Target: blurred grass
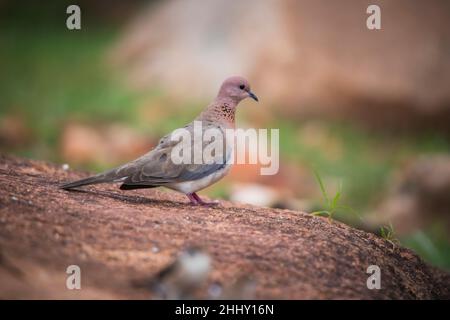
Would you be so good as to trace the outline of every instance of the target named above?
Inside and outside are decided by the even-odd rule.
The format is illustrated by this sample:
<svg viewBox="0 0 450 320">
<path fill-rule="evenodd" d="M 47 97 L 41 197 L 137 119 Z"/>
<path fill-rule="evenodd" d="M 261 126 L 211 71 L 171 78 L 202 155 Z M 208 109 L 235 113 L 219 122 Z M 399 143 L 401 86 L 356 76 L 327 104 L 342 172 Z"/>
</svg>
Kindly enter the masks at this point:
<svg viewBox="0 0 450 320">
<path fill-rule="evenodd" d="M 191 120 L 203 103 L 188 102 L 184 105 L 169 106 L 174 111 L 165 121 L 142 119 L 137 109 L 144 103 L 159 99 L 165 94 L 156 88 L 150 88 L 145 92 L 136 92 L 125 85 L 119 72 L 112 69 L 105 58 L 106 53 L 118 35 L 118 29 L 113 27 L 84 30 L 77 32 L 69 31 L 62 27 L 47 26 L 34 29 L 9 23 L 1 24 L 0 61 L 0 117 L 12 114 L 22 117 L 34 138 L 32 143 L 12 150 L 18 155 L 60 161 L 58 143 L 64 123 L 72 119 L 94 123 L 121 122 L 157 137 Z M 322 177 L 343 180 L 342 202 L 359 212 L 363 212 L 378 202 L 382 196 L 391 173 L 408 159 L 419 154 L 450 151 L 449 142 L 433 134 L 417 136 L 392 136 L 386 133 L 369 133 L 347 123 L 331 122 L 318 122 L 339 147 L 339 155 L 334 154 L 322 146 L 315 146 L 302 139 L 302 134 L 308 123 L 300 123 L 287 119 L 277 118 L 270 126 L 280 129 L 280 151 L 283 158 L 318 171 Z M 422 255 L 426 260 L 443 267 L 450 268 L 450 247 L 443 230 L 434 228 L 420 232 L 402 241 Z M 346 211 L 337 210 L 335 218 L 354 224 L 358 222 Z M 211 188 L 210 195 L 226 197 L 227 193 L 222 183 Z M 104 169 L 112 164 L 92 164 L 89 168 Z M 322 210 L 318 201 L 317 211 Z"/>
<path fill-rule="evenodd" d="M 0 54 L 1 67 L 4 76 L 0 77 L 1 114 L 11 113 L 20 115 L 38 139 L 34 153 L 45 149 L 41 144 L 55 149 L 62 123 L 69 119 L 92 120 L 104 122 L 117 120 L 131 122 L 135 114 L 133 110 L 140 96 L 125 89 L 117 78 L 105 69 L 103 58 L 104 49 L 112 40 L 114 34 L 108 31 L 99 31 L 82 33 L 61 31 L 53 29 L 40 32 L 29 33 L 24 30 L 11 29 L 3 30 Z M 56 155 L 51 152 L 45 156 L 54 159 Z"/>
<path fill-rule="evenodd" d="M 450 245 L 446 231 L 440 224 L 435 224 L 425 230 L 420 230 L 409 236 L 400 239 L 402 244 L 412 249 L 427 261 L 428 261 L 439 267 L 446 269 L 450 269 L 449 260 L 450 262 Z"/>
<path fill-rule="evenodd" d="M 323 146 L 314 147 L 295 138 L 306 123 L 296 123 L 283 119 L 276 124 L 280 129 L 280 152 L 287 158 L 312 168 L 316 168 L 321 176 L 328 176 L 343 180 L 344 191 L 342 195 L 347 203 L 356 209 L 363 210 L 377 202 L 386 186 L 389 177 L 393 170 L 404 164 L 408 160 L 419 155 L 439 153 L 448 153 L 450 149 L 450 143 L 436 134 L 426 134 L 413 137 L 409 135 L 394 135 L 360 130 L 348 123 L 340 122 L 320 122 L 327 134 L 334 138 L 340 146 L 340 156 L 331 156 Z"/>
</svg>

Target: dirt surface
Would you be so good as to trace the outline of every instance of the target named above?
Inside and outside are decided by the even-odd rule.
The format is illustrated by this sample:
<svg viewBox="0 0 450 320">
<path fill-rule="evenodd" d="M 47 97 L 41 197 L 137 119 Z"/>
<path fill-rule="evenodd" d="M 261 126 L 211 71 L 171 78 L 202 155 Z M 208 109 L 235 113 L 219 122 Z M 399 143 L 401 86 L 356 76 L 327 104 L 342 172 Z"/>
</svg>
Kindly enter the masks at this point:
<svg viewBox="0 0 450 320">
<path fill-rule="evenodd" d="M 201 247 L 212 259 L 212 269 L 203 290 L 198 290 L 197 297 L 207 297 L 206 291 L 213 282 L 225 287 L 244 275 L 251 275 L 256 283 L 255 298 L 310 299 L 358 299 L 391 298 L 414 299 L 449 298 L 450 276 L 426 264 L 411 251 L 400 247 L 393 248 L 392 244 L 371 234 L 301 212 L 256 207 L 221 201 L 218 208 L 201 208 L 188 205 L 186 196 L 157 189 L 130 191 L 119 191 L 116 185 L 100 185 L 86 188 L 81 191 L 65 191 L 57 188 L 59 183 L 87 176 L 83 173 L 63 170 L 61 166 L 6 156 L 0 157 L 0 298 L 56 298 L 67 299 L 90 298 L 100 299 L 107 298 L 151 298 L 155 296 L 151 289 L 136 284 L 152 277 L 172 262 L 182 249 L 191 246 Z M 67 290 L 66 285 L 66 267 L 77 264 L 81 269 L 81 290 Z M 381 269 L 381 290 L 369 290 L 366 285 L 367 277 L 366 270 L 369 265 L 378 265 Z"/>
</svg>

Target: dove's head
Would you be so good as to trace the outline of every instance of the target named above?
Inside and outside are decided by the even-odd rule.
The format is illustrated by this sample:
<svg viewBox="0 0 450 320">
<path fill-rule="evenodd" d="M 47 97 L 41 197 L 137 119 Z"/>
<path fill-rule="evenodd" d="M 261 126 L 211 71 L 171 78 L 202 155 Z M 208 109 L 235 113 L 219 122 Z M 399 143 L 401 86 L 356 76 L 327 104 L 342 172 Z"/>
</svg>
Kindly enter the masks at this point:
<svg viewBox="0 0 450 320">
<path fill-rule="evenodd" d="M 226 79 L 223 83 L 219 91 L 218 98 L 229 98 L 233 99 L 236 103 L 240 102 L 240 101 L 249 97 L 257 101 L 259 100 L 256 95 L 251 92 L 249 83 L 245 78 L 238 76 L 234 76 Z"/>
</svg>

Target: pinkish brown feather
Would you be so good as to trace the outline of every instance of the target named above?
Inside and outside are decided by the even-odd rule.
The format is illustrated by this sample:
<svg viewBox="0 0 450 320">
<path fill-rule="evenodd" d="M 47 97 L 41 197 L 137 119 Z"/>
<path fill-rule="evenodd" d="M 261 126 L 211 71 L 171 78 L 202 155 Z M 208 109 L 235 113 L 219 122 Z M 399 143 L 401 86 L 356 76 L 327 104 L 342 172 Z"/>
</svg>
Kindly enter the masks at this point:
<svg viewBox="0 0 450 320">
<path fill-rule="evenodd" d="M 198 116 L 197 120 L 208 120 L 220 123 L 228 127 L 233 128 L 235 127 L 235 116 L 236 108 L 240 101 L 248 97 L 248 93 L 239 88 L 243 86 L 246 90 L 250 91 L 250 86 L 248 82 L 245 78 L 238 76 L 234 76 L 226 79 L 221 86 L 217 96 L 213 102 Z"/>
</svg>

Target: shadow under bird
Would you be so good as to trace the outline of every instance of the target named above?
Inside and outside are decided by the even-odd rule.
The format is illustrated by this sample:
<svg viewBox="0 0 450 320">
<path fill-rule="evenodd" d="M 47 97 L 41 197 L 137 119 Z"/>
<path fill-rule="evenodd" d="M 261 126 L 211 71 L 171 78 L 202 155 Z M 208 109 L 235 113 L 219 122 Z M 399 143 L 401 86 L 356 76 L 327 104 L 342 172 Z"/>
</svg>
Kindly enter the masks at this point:
<svg viewBox="0 0 450 320">
<path fill-rule="evenodd" d="M 111 183 L 122 182 L 120 189 L 125 190 L 159 187 L 161 186 L 184 193 L 193 205 L 205 205 L 216 204 L 203 201 L 196 193 L 223 178 L 230 171 L 232 159 L 231 159 L 234 142 L 226 140 L 226 130 L 235 128 L 235 116 L 236 108 L 239 102 L 249 97 L 258 102 L 258 98 L 251 92 L 249 82 L 241 76 L 234 76 L 225 80 L 221 86 L 217 96 L 195 120 L 184 127 L 194 138 L 194 123 L 201 122 L 202 134 L 209 129 L 218 130 L 224 138 L 224 148 L 221 148 L 220 154 L 215 154 L 213 163 L 203 163 L 175 164 L 172 160 L 171 154 L 173 149 L 179 142 L 171 139 L 173 132 L 161 138 L 157 146 L 146 154 L 135 160 L 118 167 L 91 177 L 61 185 L 60 188 L 67 190 L 82 186 L 103 183 Z M 201 140 L 202 150 L 215 141 Z"/>
</svg>

